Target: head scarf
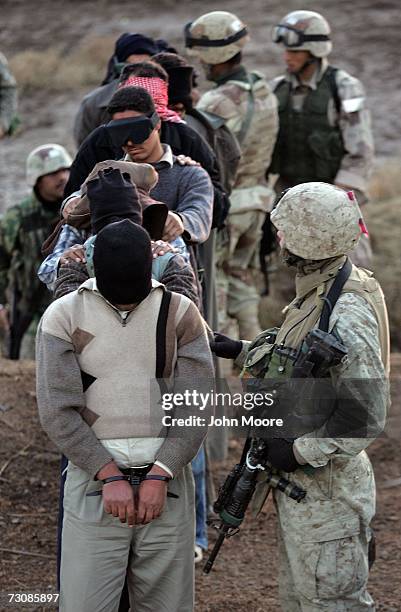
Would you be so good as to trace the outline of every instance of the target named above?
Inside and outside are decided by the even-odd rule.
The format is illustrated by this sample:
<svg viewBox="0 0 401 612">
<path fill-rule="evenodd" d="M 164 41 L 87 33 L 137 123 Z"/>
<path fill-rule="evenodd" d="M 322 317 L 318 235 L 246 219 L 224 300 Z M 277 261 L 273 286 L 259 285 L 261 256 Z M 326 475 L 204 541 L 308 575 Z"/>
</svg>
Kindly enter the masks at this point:
<svg viewBox="0 0 401 612">
<path fill-rule="evenodd" d="M 168 108 L 168 84 L 159 77 L 146 77 L 131 75 L 124 82 L 120 83 L 118 88 L 121 89 L 127 87 L 140 87 L 149 92 L 153 100 L 155 107 L 157 113 L 163 121 L 167 121 L 175 123 L 184 123 L 180 116 L 174 111 Z"/>
</svg>

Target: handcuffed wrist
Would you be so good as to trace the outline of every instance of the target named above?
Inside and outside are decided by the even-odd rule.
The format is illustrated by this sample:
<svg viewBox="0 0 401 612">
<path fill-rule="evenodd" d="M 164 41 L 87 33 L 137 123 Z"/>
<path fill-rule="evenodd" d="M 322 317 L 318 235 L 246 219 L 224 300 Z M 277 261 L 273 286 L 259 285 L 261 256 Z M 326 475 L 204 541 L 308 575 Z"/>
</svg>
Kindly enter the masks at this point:
<svg viewBox="0 0 401 612">
<path fill-rule="evenodd" d="M 104 485 L 112 482 L 119 481 L 123 481 L 121 480 L 127 481 L 128 479 L 128 477 L 123 475 L 118 475 L 120 476 L 111 476 L 101 480 L 103 484 Z"/>
</svg>

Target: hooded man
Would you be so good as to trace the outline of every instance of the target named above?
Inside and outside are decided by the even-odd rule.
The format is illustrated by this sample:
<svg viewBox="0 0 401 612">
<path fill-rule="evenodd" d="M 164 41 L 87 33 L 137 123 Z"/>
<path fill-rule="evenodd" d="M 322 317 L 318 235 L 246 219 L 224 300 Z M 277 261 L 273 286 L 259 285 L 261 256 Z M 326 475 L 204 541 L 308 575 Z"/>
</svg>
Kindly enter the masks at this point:
<svg viewBox="0 0 401 612">
<path fill-rule="evenodd" d="M 160 610 L 167 612 L 193 609 L 194 487 L 189 463 L 196 453 L 206 433 L 206 427 L 194 427 L 183 436 L 175 426 L 162 429 L 161 401 L 164 397 L 156 379 L 163 379 L 173 385 L 177 379 L 191 388 L 191 381 L 213 378 L 213 367 L 203 321 L 196 307 L 185 297 L 168 291 L 152 278 L 152 256 L 150 238 L 144 229 L 127 219 L 104 227 L 97 236 L 93 259 L 95 275 L 75 291 L 54 302 L 45 313 L 38 330 L 37 347 L 38 356 L 37 387 L 39 414 L 43 428 L 69 460 L 64 501 L 63 541 L 61 565 L 60 611 L 106 612 L 117 609 L 128 565 L 128 585 L 131 607 L 137 611 Z M 187 415 L 187 408 L 177 408 L 174 416 Z"/>
</svg>

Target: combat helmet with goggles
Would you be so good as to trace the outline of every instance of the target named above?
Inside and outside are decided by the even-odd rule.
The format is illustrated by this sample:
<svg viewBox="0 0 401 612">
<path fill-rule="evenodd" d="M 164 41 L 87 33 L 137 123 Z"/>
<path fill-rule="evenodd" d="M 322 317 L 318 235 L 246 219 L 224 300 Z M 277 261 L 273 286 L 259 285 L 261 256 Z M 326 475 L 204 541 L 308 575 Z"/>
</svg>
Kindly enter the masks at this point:
<svg viewBox="0 0 401 612">
<path fill-rule="evenodd" d="M 242 50 L 249 38 L 247 28 L 243 22 L 234 14 L 224 11 L 213 11 L 203 15 L 194 21 L 189 23 L 185 27 L 185 44 L 189 54 L 198 56 L 200 60 L 207 64 L 212 65 L 226 62 L 242 51 Z"/>
<path fill-rule="evenodd" d="M 313 11 L 299 10 L 287 14 L 284 18 L 273 30 L 273 42 L 282 44 L 291 51 L 309 51 L 312 56 L 316 58 L 322 58 L 328 56 L 332 49 L 332 43 L 330 37 L 331 30 L 329 25 L 325 18 L 318 13 Z"/>
</svg>

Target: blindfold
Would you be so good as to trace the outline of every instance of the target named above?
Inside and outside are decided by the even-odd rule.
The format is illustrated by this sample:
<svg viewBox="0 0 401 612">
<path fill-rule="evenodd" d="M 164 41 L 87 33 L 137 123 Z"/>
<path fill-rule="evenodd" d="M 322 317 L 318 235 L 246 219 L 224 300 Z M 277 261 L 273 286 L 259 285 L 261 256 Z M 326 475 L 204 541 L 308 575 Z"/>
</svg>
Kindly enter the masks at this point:
<svg viewBox="0 0 401 612">
<path fill-rule="evenodd" d="M 109 138 L 114 147 L 121 148 L 129 141 L 131 141 L 135 144 L 140 144 L 147 140 L 160 120 L 158 114 L 155 112 L 149 116 L 142 116 L 125 119 L 113 120 L 107 123 L 105 127 Z"/>
</svg>

